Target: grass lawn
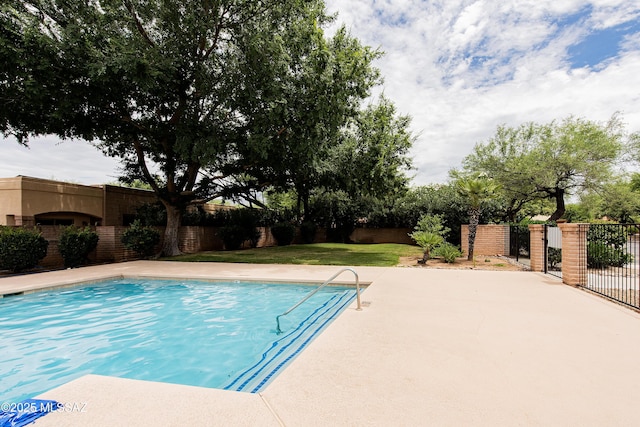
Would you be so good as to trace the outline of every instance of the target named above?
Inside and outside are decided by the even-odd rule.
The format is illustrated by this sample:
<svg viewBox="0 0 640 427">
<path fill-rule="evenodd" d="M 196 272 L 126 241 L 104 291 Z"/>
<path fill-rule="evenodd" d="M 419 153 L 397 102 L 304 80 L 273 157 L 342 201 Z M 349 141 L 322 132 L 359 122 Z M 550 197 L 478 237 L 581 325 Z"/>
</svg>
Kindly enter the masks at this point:
<svg viewBox="0 0 640 427">
<path fill-rule="evenodd" d="M 419 247 L 401 244 L 351 244 L 322 243 L 318 244 L 295 245 L 276 247 L 272 247 L 226 251 L 204 252 L 168 258 L 163 258 L 166 260 L 192 262 L 222 262 L 268 264 L 295 264 L 314 265 L 393 266 L 398 265 L 400 256 L 419 256 L 423 253 Z"/>
</svg>

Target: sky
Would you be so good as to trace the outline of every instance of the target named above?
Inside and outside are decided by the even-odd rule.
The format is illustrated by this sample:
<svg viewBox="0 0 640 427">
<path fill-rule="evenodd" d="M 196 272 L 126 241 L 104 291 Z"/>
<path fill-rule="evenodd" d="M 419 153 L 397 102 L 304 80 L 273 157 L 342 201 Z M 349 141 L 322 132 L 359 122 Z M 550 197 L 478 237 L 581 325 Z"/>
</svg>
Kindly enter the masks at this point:
<svg viewBox="0 0 640 427">
<path fill-rule="evenodd" d="M 343 25 L 364 44 L 380 50 L 386 54 L 373 64 L 380 69 L 384 82 L 374 92 L 374 97 L 383 94 L 395 103 L 399 113 L 412 116 L 411 131 L 416 138 L 411 153 L 414 169 L 410 172 L 413 186 L 447 182 L 449 170 L 460 167 L 463 158 L 472 151 L 475 144 L 486 142 L 500 125 L 516 127 L 525 122 L 548 123 L 571 115 L 604 123 L 618 111 L 630 132 L 640 132 L 640 0 L 349 0 L 326 0 L 327 11 L 338 14 L 328 33 Z M 84 184 L 97 184 L 116 181 L 120 165 L 83 141 L 59 141 L 52 137 L 32 139 L 28 149 L 11 140 L 0 140 L 0 177 L 23 175 L 63 180 Z"/>
</svg>

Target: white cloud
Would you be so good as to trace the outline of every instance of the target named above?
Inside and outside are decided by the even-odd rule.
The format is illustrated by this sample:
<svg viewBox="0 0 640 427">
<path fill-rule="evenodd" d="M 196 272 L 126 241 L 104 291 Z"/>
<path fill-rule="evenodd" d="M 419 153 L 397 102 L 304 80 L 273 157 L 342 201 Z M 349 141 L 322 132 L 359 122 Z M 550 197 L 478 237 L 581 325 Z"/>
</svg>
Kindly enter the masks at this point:
<svg viewBox="0 0 640 427">
<path fill-rule="evenodd" d="M 0 177 L 10 177 L 20 175 L 71 182 L 88 185 L 99 184 L 116 181 L 119 175 L 118 170 L 120 166 L 116 160 L 104 156 L 94 147 L 83 141 L 68 141 L 60 142 L 56 137 L 40 137 L 31 139 L 28 147 L 21 146 L 13 139 L 0 140 L 0 146 L 3 154 L 0 160 Z"/>
<path fill-rule="evenodd" d="M 640 10 L 636 2 L 625 0 L 600 0 L 594 2 L 594 10 L 592 16 L 592 20 L 595 29 L 599 29 L 608 28 L 632 21 L 637 21 L 640 17 Z"/>
<path fill-rule="evenodd" d="M 526 121 L 546 122 L 572 115 L 604 122 L 617 111 L 623 112 L 629 131 L 640 131 L 640 114 L 637 110 L 640 82 L 640 48 L 637 34 L 626 37 L 622 56 L 614 58 L 597 69 L 570 70 L 569 47 L 583 40 L 597 25 L 608 27 L 637 18 L 640 8 L 636 2 L 621 1 L 548 0 L 476 1 L 452 0 L 418 1 L 327 0 L 329 11 L 339 11 L 338 23 L 344 23 L 362 42 L 382 49 L 388 54 L 376 63 L 385 77 L 384 93 L 398 105 L 399 112 L 412 115 L 414 132 L 420 135 L 413 149 L 416 185 L 446 181 L 450 169 L 458 166 L 474 145 L 491 137 L 499 125 L 517 126 Z M 401 26 L 390 25 L 382 19 L 403 16 L 408 19 Z"/>
<path fill-rule="evenodd" d="M 378 90 L 395 102 L 400 112 L 413 116 L 412 130 L 419 137 L 412 151 L 416 169 L 414 183 L 418 185 L 446 181 L 448 170 L 458 166 L 475 144 L 491 137 L 498 125 L 516 126 L 527 121 L 545 122 L 573 115 L 604 122 L 617 111 L 621 111 L 630 131 L 640 131 L 640 33 L 626 35 L 619 54 L 595 69 L 571 69 L 568 48 L 581 42 L 594 30 L 613 27 L 622 23 L 632 23 L 640 18 L 640 5 L 637 1 L 619 0 L 476 0 L 327 0 L 328 11 L 340 13 L 329 33 L 343 23 L 365 44 L 385 51 L 386 55 L 376 62 L 386 81 Z M 55 147 L 50 139 L 33 142 L 30 150 L 18 147 L 16 142 L 1 140 L 0 176 L 27 175 L 70 180 L 89 184 L 115 180 L 119 163 L 101 155 L 96 149 L 83 142 L 66 142 Z"/>
</svg>

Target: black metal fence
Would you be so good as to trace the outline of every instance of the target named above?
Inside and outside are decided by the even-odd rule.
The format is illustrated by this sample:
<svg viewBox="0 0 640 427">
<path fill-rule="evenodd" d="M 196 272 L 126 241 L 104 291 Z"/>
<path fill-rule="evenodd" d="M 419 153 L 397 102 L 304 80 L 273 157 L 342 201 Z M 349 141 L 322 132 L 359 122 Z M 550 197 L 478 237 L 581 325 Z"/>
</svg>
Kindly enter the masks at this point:
<svg viewBox="0 0 640 427">
<path fill-rule="evenodd" d="M 639 267 L 640 243 L 640 224 L 589 224 L 583 226 L 588 228 L 586 241 L 582 250 L 586 251 L 586 257 L 581 257 L 587 264 L 585 269 L 583 265 L 581 271 L 587 271 L 587 276 L 584 282 L 587 289 L 624 304 L 640 309 L 639 295 L 640 291 L 640 271 Z"/>
<path fill-rule="evenodd" d="M 510 238 L 509 242 L 510 248 L 510 256 L 515 257 L 516 261 L 520 261 L 521 258 L 528 259 L 530 258 L 530 231 L 527 225 L 510 225 Z"/>
</svg>

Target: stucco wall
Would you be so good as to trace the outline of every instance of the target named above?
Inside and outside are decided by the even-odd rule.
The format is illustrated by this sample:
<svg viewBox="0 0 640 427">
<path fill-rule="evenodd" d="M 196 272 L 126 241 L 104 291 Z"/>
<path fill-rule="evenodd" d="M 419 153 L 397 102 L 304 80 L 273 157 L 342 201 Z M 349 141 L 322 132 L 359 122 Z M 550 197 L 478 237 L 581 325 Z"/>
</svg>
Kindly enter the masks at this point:
<svg viewBox="0 0 640 427">
<path fill-rule="evenodd" d="M 0 178 L 0 225 L 22 225 L 21 200 L 21 180 L 14 178 Z"/>
<path fill-rule="evenodd" d="M 108 185 L 104 185 L 104 213 L 101 225 L 108 226 L 115 226 L 126 225 L 123 221 L 126 215 L 135 215 L 138 207 L 144 204 L 157 202 L 157 198 L 154 192 L 149 190 L 135 189 Z"/>
<path fill-rule="evenodd" d="M 101 219 L 103 214 L 103 203 L 102 188 L 28 177 L 19 176 L 12 178 L 0 178 L 0 225 L 8 225 L 8 218 L 12 218 L 15 225 L 35 225 L 37 215 L 52 213 L 70 213 L 69 218 L 77 219 L 81 226 L 83 222 L 94 223 L 93 219 Z"/>
<path fill-rule="evenodd" d="M 0 225 L 34 226 L 38 223 L 53 223 L 58 220 L 69 221 L 78 226 L 93 225 L 114 226 L 125 225 L 124 219 L 127 214 L 133 216 L 140 205 L 157 201 L 157 197 L 152 191 L 107 185 L 101 186 L 89 186 L 28 177 L 19 176 L 11 178 L 0 178 Z"/>
<path fill-rule="evenodd" d="M 39 179 L 26 177 L 20 177 L 22 194 L 21 207 L 23 216 L 33 216 L 44 213 L 57 212 L 72 212 L 86 214 L 97 218 L 101 218 L 103 213 L 103 200 L 101 188 Z"/>
</svg>

